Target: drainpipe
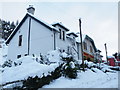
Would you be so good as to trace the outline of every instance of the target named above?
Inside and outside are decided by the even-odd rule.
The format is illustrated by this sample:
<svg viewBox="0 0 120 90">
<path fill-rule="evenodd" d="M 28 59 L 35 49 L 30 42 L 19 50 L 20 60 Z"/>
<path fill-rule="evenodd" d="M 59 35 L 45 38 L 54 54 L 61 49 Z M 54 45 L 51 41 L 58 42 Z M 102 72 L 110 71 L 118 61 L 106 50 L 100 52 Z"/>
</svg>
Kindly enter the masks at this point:
<svg viewBox="0 0 120 90">
<path fill-rule="evenodd" d="M 28 36 L 28 56 L 30 52 L 30 35 L 31 23 L 31 16 L 29 19 L 29 23 Z"/>
<path fill-rule="evenodd" d="M 53 34 L 54 42 L 54 50 L 56 50 L 56 40 L 55 35 L 55 31 L 53 31 L 54 36 Z M 53 30 L 53 29 L 52 28 L 52 30 Z"/>
</svg>

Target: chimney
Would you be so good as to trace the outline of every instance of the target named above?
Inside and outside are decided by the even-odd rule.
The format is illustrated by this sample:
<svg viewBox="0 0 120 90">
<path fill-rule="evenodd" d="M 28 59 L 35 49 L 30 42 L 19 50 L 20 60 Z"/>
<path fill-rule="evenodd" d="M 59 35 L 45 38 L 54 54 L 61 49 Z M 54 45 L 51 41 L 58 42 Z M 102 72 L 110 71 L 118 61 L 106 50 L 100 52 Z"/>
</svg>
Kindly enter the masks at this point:
<svg viewBox="0 0 120 90">
<path fill-rule="evenodd" d="M 34 15 L 35 9 L 33 6 L 34 5 L 29 5 L 28 9 L 27 7 L 27 12 L 33 15 Z"/>
</svg>

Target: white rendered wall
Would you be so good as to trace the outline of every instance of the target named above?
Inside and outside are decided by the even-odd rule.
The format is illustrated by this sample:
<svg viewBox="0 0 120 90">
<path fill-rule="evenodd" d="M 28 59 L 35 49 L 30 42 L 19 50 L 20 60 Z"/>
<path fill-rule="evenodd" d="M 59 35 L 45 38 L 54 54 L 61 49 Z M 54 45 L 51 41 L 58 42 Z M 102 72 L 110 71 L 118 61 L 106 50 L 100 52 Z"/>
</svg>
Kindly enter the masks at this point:
<svg viewBox="0 0 120 90">
<path fill-rule="evenodd" d="M 28 43 L 27 44 L 28 39 L 27 36 L 28 38 L 28 19 L 29 21 L 28 17 L 23 24 L 14 36 L 10 42 L 8 48 L 8 59 L 13 60 L 17 59 L 17 55 L 25 56 L 23 55 L 27 53 L 27 49 Z M 22 35 L 23 39 L 22 40 L 22 46 L 18 46 L 19 39 L 19 35 Z"/>
<path fill-rule="evenodd" d="M 37 22 L 33 19 L 32 18 L 31 23 L 30 38 L 30 54 L 35 54 L 39 55 L 40 53 L 45 54 L 49 51 L 52 50 L 54 50 L 54 40 L 53 31 L 52 31 L 46 27 Z"/>
<path fill-rule="evenodd" d="M 40 53 L 44 54 L 48 52 L 49 51 L 54 49 L 54 40 L 53 31 L 52 31 L 39 23 L 32 19 L 31 20 L 30 35 L 30 55 L 35 54 L 39 55 Z M 29 18 L 31 17 L 28 17 L 20 28 L 17 32 L 12 39 L 9 44 L 8 51 L 8 59 L 13 60 L 17 59 L 17 55 L 25 56 L 23 55 L 28 54 L 28 39 L 29 23 Z M 22 35 L 22 46 L 18 46 L 19 39 L 19 35 Z"/>
<path fill-rule="evenodd" d="M 60 40 L 60 34 L 61 33 L 57 33 L 56 36 L 56 47 L 62 49 L 60 50 L 65 50 L 67 52 L 69 46 L 73 47 L 72 48 L 71 51 L 72 49 L 72 55 L 73 53 L 75 57 L 76 55 L 77 60 L 78 58 L 77 50 L 78 52 L 77 48 L 78 50 L 76 43 L 75 44 L 74 46 L 72 42 L 73 42 L 73 40 L 76 40 L 74 39 L 71 40 L 69 37 L 66 37 L 66 30 L 65 30 L 59 26 L 58 25 L 54 26 L 58 29 L 61 29 L 62 32 L 61 35 L 62 33 L 61 37 L 62 36 Z M 65 33 L 65 40 L 63 40 L 63 30 Z M 73 38 L 73 37 L 72 36 L 72 38 Z M 74 41 L 75 42 L 77 41 Z M 73 48 L 74 48 L 74 49 L 73 50 Z"/>
</svg>

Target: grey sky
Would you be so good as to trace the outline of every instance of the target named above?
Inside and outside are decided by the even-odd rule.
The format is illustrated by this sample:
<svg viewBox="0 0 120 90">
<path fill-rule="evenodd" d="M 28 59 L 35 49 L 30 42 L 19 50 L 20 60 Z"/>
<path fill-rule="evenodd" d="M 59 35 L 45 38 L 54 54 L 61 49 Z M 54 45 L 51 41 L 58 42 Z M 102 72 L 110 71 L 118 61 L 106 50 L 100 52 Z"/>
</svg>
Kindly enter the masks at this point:
<svg viewBox="0 0 120 90">
<path fill-rule="evenodd" d="M 79 26 L 78 19 L 81 18 L 82 20 L 82 29 L 83 33 L 88 35 L 94 40 L 96 47 L 102 51 L 102 55 L 105 56 L 104 42 L 105 43 L 107 43 L 108 49 L 108 55 L 112 55 L 114 53 L 118 51 L 118 3 L 116 2 L 39 2 L 31 3 L 33 2 L 28 3 L 26 2 L 18 3 L 12 2 L 10 3 L 0 3 L 0 7 L 2 7 L 2 12 L 0 13 L 0 17 L 5 20 L 15 21 L 18 20 L 20 21 L 24 16 L 26 12 L 26 9 L 30 3 L 31 4 L 34 5 L 35 9 L 36 9 L 35 14 L 37 17 L 51 24 L 51 23 L 56 22 L 61 22 L 68 28 L 72 31 L 77 32 L 79 31 Z"/>
</svg>

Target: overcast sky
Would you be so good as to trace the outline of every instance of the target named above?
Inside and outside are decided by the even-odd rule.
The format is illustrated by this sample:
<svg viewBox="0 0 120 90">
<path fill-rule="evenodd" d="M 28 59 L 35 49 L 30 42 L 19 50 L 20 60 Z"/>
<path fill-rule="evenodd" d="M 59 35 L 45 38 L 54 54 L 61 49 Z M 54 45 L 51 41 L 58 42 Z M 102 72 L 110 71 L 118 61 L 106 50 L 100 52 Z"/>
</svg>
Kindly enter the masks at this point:
<svg viewBox="0 0 120 90">
<path fill-rule="evenodd" d="M 70 31 L 77 32 L 79 31 L 79 24 L 78 19 L 81 18 L 82 22 L 82 30 L 83 34 L 87 34 L 89 36 L 94 40 L 96 47 L 102 51 L 101 55 L 105 56 L 105 53 L 104 44 L 107 43 L 108 53 L 108 55 L 112 55 L 114 53 L 118 51 L 118 3 L 116 2 L 34 2 L 36 3 L 29 2 L 21 2 L 17 3 L 13 2 L 8 3 L 6 2 L 4 3 L 0 3 L 0 11 L 3 11 L 1 12 L 0 13 L 0 18 L 1 18 L 8 21 L 14 21 L 19 20 L 19 21 L 23 18 L 26 13 L 26 9 L 29 5 L 30 4 L 34 5 L 35 9 L 35 16 L 36 16 L 42 20 L 43 20 L 48 23 L 58 22 L 62 22 L 66 27 L 70 29 Z"/>
</svg>

